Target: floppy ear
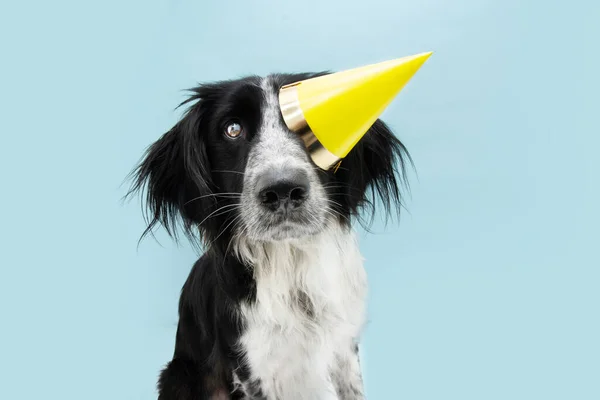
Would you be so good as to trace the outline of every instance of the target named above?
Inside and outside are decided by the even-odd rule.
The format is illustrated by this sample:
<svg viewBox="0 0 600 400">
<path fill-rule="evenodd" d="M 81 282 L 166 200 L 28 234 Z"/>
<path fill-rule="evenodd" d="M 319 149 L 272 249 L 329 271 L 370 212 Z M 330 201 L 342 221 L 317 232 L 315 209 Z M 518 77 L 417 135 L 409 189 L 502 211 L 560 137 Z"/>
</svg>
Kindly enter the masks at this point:
<svg viewBox="0 0 600 400">
<path fill-rule="evenodd" d="M 385 123 L 378 119 L 364 136 L 343 160 L 337 173 L 343 175 L 343 179 L 348 185 L 350 192 L 346 194 L 352 199 L 351 204 L 354 214 L 359 207 L 369 206 L 372 218 L 374 217 L 378 199 L 384 209 L 384 213 L 388 216 L 392 214 L 398 215 L 402 204 L 402 196 L 401 189 L 409 187 L 406 178 L 406 168 L 407 164 L 413 165 L 412 160 L 406 148 Z"/>
<path fill-rule="evenodd" d="M 201 132 L 202 128 L 202 111 L 199 104 L 195 104 L 175 126 L 149 147 L 138 166 L 130 175 L 133 181 L 132 187 L 127 196 L 140 192 L 145 191 L 145 217 L 148 225 L 141 238 L 150 233 L 157 224 L 161 224 L 170 236 L 176 239 L 180 222 L 184 232 L 190 238 L 194 236 L 193 226 L 202 216 L 202 211 L 210 200 L 211 187 L 209 162 Z"/>
</svg>

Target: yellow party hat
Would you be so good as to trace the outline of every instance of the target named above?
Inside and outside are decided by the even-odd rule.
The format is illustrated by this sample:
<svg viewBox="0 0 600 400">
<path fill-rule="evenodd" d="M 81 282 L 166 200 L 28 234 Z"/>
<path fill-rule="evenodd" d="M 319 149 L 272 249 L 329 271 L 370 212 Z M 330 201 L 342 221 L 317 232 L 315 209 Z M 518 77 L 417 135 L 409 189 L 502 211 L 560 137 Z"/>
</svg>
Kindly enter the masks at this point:
<svg viewBox="0 0 600 400">
<path fill-rule="evenodd" d="M 300 134 L 305 143 L 314 162 L 321 168 L 327 170 L 344 158 L 372 126 L 386 108 L 432 53 L 429 52 L 321 76 L 289 84 L 281 88 L 279 94 L 280 106 L 284 120 L 289 129 Z"/>
</svg>

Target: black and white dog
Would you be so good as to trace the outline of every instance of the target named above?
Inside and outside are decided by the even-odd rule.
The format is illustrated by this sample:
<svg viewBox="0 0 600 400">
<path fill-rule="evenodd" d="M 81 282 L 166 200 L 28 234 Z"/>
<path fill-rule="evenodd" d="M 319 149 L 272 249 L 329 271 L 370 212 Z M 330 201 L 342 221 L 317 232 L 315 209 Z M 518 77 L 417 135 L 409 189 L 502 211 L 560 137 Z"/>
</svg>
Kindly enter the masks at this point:
<svg viewBox="0 0 600 400">
<path fill-rule="evenodd" d="M 146 194 L 148 217 L 147 234 L 159 223 L 175 238 L 179 224 L 190 238 L 203 245 L 205 253 L 195 264 L 182 289 L 174 355 L 160 376 L 158 384 L 159 400 L 250 399 L 289 400 L 364 399 L 358 352 L 358 341 L 365 318 L 367 283 L 363 262 L 351 224 L 379 205 L 387 212 L 399 210 L 401 189 L 405 181 L 404 167 L 410 158 L 404 146 L 379 119 L 335 170 L 323 171 L 313 163 L 301 139 L 285 127 L 278 103 L 278 91 L 283 85 L 322 74 L 276 74 L 265 78 L 253 77 L 202 85 L 194 89 L 185 104 L 189 107 L 180 121 L 149 148 L 133 175 L 134 182 L 131 193 L 142 191 Z"/>
</svg>

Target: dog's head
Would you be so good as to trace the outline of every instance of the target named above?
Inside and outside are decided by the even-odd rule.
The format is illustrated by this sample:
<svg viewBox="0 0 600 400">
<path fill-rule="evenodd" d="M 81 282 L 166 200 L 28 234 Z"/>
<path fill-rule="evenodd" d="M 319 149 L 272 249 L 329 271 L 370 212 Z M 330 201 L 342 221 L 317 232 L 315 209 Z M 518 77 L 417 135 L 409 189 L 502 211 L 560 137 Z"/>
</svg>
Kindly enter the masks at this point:
<svg viewBox="0 0 600 400">
<path fill-rule="evenodd" d="M 134 174 L 132 193 L 145 188 L 149 214 L 147 233 L 157 224 L 162 224 L 170 234 L 176 234 L 178 221 L 183 221 L 186 234 L 198 232 L 205 245 L 227 245 L 231 237 L 241 236 L 258 241 L 293 240 L 316 234 L 332 223 L 347 225 L 368 204 L 373 212 L 377 196 L 386 212 L 400 208 L 400 188 L 404 180 L 404 166 L 410 159 L 406 149 L 382 121 L 378 120 L 343 160 L 335 171 L 323 171 L 313 163 L 301 138 L 286 127 L 279 109 L 278 92 L 281 86 L 318 75 L 314 74 L 271 75 L 266 78 L 253 77 L 202 85 L 192 90 L 192 95 L 183 103 L 189 106 L 181 120 L 149 148 Z"/>
</svg>

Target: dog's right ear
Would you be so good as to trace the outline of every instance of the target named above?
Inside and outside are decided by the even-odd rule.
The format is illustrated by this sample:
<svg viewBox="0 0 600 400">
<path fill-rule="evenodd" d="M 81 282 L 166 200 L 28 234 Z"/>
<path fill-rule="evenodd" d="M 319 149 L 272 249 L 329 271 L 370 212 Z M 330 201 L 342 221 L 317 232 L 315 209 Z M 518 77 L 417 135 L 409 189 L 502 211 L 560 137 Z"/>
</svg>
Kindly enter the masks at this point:
<svg viewBox="0 0 600 400">
<path fill-rule="evenodd" d="M 144 192 L 144 214 L 147 226 L 141 238 L 151 233 L 157 224 L 162 225 L 170 236 L 177 240 L 179 224 L 187 236 L 194 237 L 198 232 L 193 231 L 194 220 L 198 218 L 202 209 L 207 206 L 202 200 L 210 197 L 211 187 L 209 162 L 202 133 L 202 108 L 197 104 L 188 110 L 184 117 L 170 130 L 148 148 L 141 161 L 130 175 L 132 186 L 126 197 Z M 191 201 L 193 198 L 200 201 Z"/>
</svg>

